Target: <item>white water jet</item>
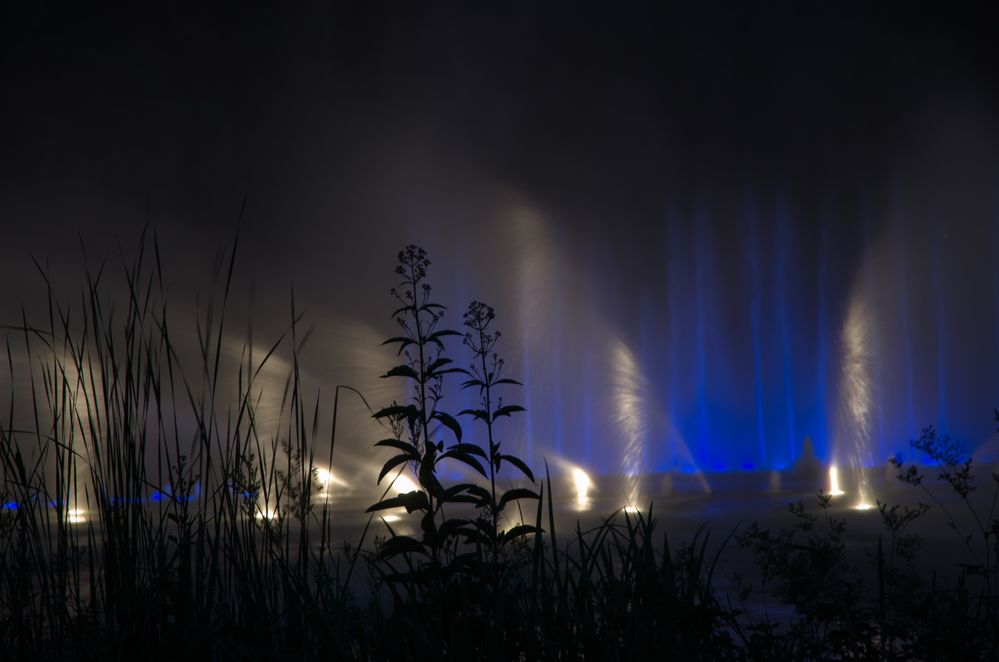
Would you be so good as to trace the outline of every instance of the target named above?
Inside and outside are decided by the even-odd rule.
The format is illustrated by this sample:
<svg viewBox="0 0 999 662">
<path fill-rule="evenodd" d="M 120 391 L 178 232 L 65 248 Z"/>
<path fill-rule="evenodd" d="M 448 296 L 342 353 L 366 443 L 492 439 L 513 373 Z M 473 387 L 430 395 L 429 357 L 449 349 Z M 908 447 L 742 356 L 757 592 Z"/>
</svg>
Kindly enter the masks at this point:
<svg viewBox="0 0 999 662">
<path fill-rule="evenodd" d="M 626 505 L 634 507 L 640 503 L 640 481 L 644 466 L 645 454 L 644 442 L 647 430 L 645 411 L 644 395 L 648 387 L 635 356 L 623 342 L 616 339 L 611 348 L 613 418 L 620 435 L 621 443 L 621 468 L 625 477 Z"/>
<path fill-rule="evenodd" d="M 870 488 L 864 468 L 872 463 L 871 434 L 875 402 L 872 374 L 873 357 L 871 348 L 874 330 L 867 303 L 860 295 L 855 295 L 851 301 L 842 332 L 843 351 L 840 390 L 841 427 L 838 442 L 837 454 L 846 460 L 852 483 L 855 487 L 857 498 L 855 507 L 863 509 L 870 506 Z"/>
</svg>

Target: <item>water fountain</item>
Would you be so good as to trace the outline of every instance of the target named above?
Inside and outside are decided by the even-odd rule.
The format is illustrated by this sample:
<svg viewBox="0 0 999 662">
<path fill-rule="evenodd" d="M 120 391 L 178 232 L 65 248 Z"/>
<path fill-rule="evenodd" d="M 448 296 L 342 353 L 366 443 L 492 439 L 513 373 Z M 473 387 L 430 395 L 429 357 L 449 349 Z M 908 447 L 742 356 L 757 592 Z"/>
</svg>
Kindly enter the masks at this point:
<svg viewBox="0 0 999 662">
<path fill-rule="evenodd" d="M 980 315 L 980 300 L 964 292 L 972 282 L 999 282 L 999 268 L 986 258 L 995 247 L 978 240 L 971 223 L 949 230 L 933 220 L 907 221 L 913 209 L 838 200 L 811 206 L 785 192 L 765 194 L 747 187 L 736 196 L 682 195 L 667 199 L 658 225 L 648 224 L 645 235 L 608 238 L 593 228 L 571 229 L 567 221 L 519 196 L 499 201 L 492 224 L 510 230 L 490 243 L 507 262 L 474 253 L 463 238 L 434 253 L 441 230 L 427 230 L 437 292 L 450 306 L 452 327 L 470 294 L 495 302 L 510 374 L 525 385 L 508 396 L 528 411 L 503 430 L 504 443 L 539 469 L 546 458 L 579 495 L 578 468 L 602 496 L 618 506 L 640 507 L 660 493 L 708 492 L 728 475 L 759 473 L 761 490 L 784 492 L 794 483 L 782 477 L 799 461 L 804 437 L 812 437 L 815 457 L 823 466 L 813 488 L 825 487 L 824 472 L 834 465 L 839 487 L 850 503 L 870 503 L 877 497 L 868 481 L 870 469 L 906 446 L 922 424 L 945 425 L 973 448 L 990 433 L 989 417 L 999 372 L 980 368 L 999 364 L 999 314 Z M 329 391 L 332 383 L 356 385 L 375 406 L 406 395 L 379 377 L 394 359 L 378 343 L 392 331 L 381 300 L 370 314 L 340 314 L 316 321 L 328 334 L 302 365 L 305 380 Z M 318 475 L 327 493 L 374 491 L 379 455 L 369 446 L 379 433 L 365 408 L 353 401 L 341 407 L 343 437 L 332 465 L 337 478 Z M 258 378 L 260 428 L 275 425 L 289 357 L 278 351 Z M 222 342 L 226 360 L 239 362 L 245 340 L 235 330 Z M 457 411 L 467 406 L 469 396 L 453 385 L 447 404 Z M 452 354 L 463 363 L 461 345 L 455 341 Z M 256 357 L 266 354 L 266 343 L 252 348 Z M 390 274 L 391 254 L 383 259 Z"/>
<path fill-rule="evenodd" d="M 575 244 L 570 253 L 561 242 L 556 225 L 539 212 L 531 216 L 531 247 L 522 272 L 521 292 L 533 298 L 520 309 L 521 355 L 517 364 L 527 366 L 526 403 L 532 412 L 522 435 L 532 461 L 555 453 L 581 465 L 589 473 L 622 475 L 621 502 L 635 503 L 642 474 L 698 475 L 710 484 L 712 475 L 750 471 L 788 471 L 797 459 L 805 436 L 813 437 L 817 459 L 836 468 L 839 487 L 854 505 L 871 504 L 876 497 L 868 475 L 895 452 L 906 451 L 918 425 L 947 425 L 974 447 L 987 436 L 996 375 L 977 372 L 969 350 L 953 345 L 956 338 L 980 339 L 974 348 L 995 366 L 997 315 L 978 321 L 972 308 L 948 295 L 956 282 L 976 283 L 983 270 L 961 256 L 978 251 L 972 232 L 946 234 L 931 217 L 905 227 L 898 220 L 906 210 L 866 203 L 828 205 L 804 213 L 786 194 L 766 200 L 747 194 L 738 205 L 714 204 L 700 198 L 668 204 L 660 234 L 659 279 L 644 278 L 651 271 L 646 261 L 640 276 L 629 267 L 628 260 L 597 245 Z M 976 387 L 959 401 L 951 393 L 954 384 L 971 377 Z M 838 216 L 867 219 L 843 227 Z M 803 225 L 800 216 L 807 213 L 817 220 L 814 226 Z M 540 310 L 560 316 L 548 324 Z M 741 228 L 733 243 L 732 227 Z"/>
</svg>

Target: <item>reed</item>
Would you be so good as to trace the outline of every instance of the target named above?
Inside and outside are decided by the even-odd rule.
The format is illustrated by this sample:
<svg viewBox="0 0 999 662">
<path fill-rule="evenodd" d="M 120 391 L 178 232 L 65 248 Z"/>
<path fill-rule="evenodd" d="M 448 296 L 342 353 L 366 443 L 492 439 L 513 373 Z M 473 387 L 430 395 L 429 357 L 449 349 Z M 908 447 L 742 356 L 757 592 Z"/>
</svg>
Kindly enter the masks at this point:
<svg viewBox="0 0 999 662">
<path fill-rule="evenodd" d="M 223 346 L 238 240 L 232 247 L 214 316 L 211 304 L 197 318 L 195 368 L 176 346 L 177 331 L 166 301 L 161 257 L 155 237 L 143 236 L 135 259 L 114 278 L 107 263 L 86 271 L 76 305 L 60 303 L 47 273 L 39 269 L 46 290 L 48 318 L 42 326 L 25 318 L 7 339 L 8 371 L 12 388 L 0 446 L 5 501 L 0 552 L 0 623 L 4 652 L 12 659 L 130 659 L 135 655 L 228 654 L 224 651 L 314 649 L 318 630 L 306 624 L 306 606 L 327 608 L 342 598 L 335 575 L 342 559 L 331 543 L 327 502 L 318 499 L 316 454 L 331 462 L 336 435 L 320 435 L 321 403 L 304 395 L 297 358 L 299 314 L 292 305 L 288 327 L 261 358 L 247 341 L 235 366 Z M 278 350 L 288 347 L 294 363 L 285 384 L 279 423 L 266 431 L 258 426 L 256 409 L 260 396 L 256 380 Z M 27 375 L 15 374 L 14 352 L 21 351 L 33 361 Z M 18 380 L 27 382 L 28 401 L 17 400 Z"/>
</svg>

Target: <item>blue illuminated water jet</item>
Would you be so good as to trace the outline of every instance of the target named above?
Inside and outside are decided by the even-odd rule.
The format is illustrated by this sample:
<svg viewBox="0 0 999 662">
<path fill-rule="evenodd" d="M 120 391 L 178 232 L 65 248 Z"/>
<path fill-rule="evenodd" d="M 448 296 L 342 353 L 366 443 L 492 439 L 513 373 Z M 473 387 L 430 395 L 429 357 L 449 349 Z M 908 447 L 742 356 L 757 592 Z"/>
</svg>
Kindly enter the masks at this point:
<svg viewBox="0 0 999 662">
<path fill-rule="evenodd" d="M 762 321 L 761 317 L 762 301 L 762 291 L 758 239 L 758 222 L 757 211 L 752 201 L 747 201 L 745 213 L 747 218 L 748 236 L 745 242 L 748 249 L 748 260 L 750 267 L 751 294 L 750 299 L 750 316 L 752 331 L 753 361 L 753 384 L 755 408 L 756 430 L 758 449 L 758 461 L 761 466 L 765 466 L 768 460 L 765 417 L 762 366 Z"/>
<path fill-rule="evenodd" d="M 586 472 L 633 472 L 638 457 L 645 473 L 784 470 L 800 457 L 805 436 L 812 438 L 817 459 L 828 465 L 839 458 L 845 489 L 850 490 L 849 472 L 878 463 L 906 448 L 917 425 L 954 421 L 954 398 L 939 396 L 960 374 L 949 343 L 968 333 L 970 316 L 959 317 L 946 295 L 955 284 L 951 248 L 934 246 L 930 225 L 902 222 L 912 210 L 868 199 L 828 201 L 814 207 L 811 227 L 801 221 L 801 201 L 781 191 L 766 196 L 744 187 L 732 207 L 695 194 L 667 199 L 658 242 L 658 278 L 643 280 L 649 269 L 626 251 L 617 251 L 590 237 L 589 251 L 582 261 L 536 217 L 532 236 L 538 239 L 521 265 L 521 306 L 524 359 L 525 397 L 528 407 L 526 443 L 533 460 L 556 454 L 577 462 Z M 620 416 L 621 380 L 612 376 L 622 355 L 631 356 L 635 387 L 626 389 L 631 415 Z M 859 392 L 866 400 L 861 414 L 843 382 L 847 373 L 866 384 Z M 962 401 L 963 430 L 978 435 L 989 430 L 970 419 L 971 404 Z M 999 335 L 988 329 L 989 344 L 999 353 Z M 987 280 L 996 280 L 999 300 L 999 270 L 989 266 Z M 650 251 L 644 246 L 634 250 L 646 260 Z M 851 327 L 860 347 L 847 339 Z M 977 408 L 990 412 L 983 396 Z"/>
<path fill-rule="evenodd" d="M 786 197 L 782 195 L 778 202 L 776 229 L 778 253 L 777 266 L 778 307 L 777 314 L 779 320 L 782 349 L 784 395 L 787 430 L 788 456 L 792 457 L 797 453 L 799 444 L 795 431 L 795 412 L 792 375 L 793 355 L 789 319 L 791 305 L 788 296 L 788 254 L 790 239 L 790 212 L 787 207 L 788 203 Z"/>
</svg>

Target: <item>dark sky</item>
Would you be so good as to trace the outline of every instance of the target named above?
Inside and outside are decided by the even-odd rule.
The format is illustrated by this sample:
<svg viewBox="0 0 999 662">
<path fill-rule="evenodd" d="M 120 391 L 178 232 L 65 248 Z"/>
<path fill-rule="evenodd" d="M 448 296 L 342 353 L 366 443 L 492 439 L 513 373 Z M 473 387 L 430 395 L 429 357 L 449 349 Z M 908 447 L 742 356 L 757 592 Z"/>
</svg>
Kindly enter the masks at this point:
<svg viewBox="0 0 999 662">
<path fill-rule="evenodd" d="M 955 102 L 991 119 L 997 110 L 999 46 L 994 38 L 999 9 L 955 7 L 952 3 L 473 3 L 270 3 L 269 7 L 205 9 L 171 3 L 98 12 L 75 3 L 5 3 L 0 29 L 3 198 L 8 215 L 10 197 L 94 195 L 151 200 L 153 208 L 176 210 L 176 221 L 200 228 L 249 194 L 255 220 L 268 227 L 279 214 L 287 231 L 326 214 L 348 219 L 409 176 L 407 166 L 443 180 L 485 174 L 555 206 L 649 207 L 660 203 L 663 189 L 787 183 L 798 191 L 816 191 L 889 176 L 932 136 Z"/>
<path fill-rule="evenodd" d="M 947 209 L 985 194 L 998 171 L 999 47 L 994 35 L 999 9 L 936 3 L 745 2 L 733 3 L 275 3 L 204 8 L 198 3 L 142 3 L 101 11 L 77 3 L 5 3 L 0 28 L 0 142 L 0 221 L 8 238 L 3 275 L 19 274 L 25 253 L 64 255 L 75 251 L 79 232 L 98 246 L 133 240 L 149 209 L 159 231 L 183 244 L 223 245 L 232 235 L 242 197 L 249 198 L 243 240 L 249 255 L 268 252 L 271 264 L 297 268 L 290 280 L 310 281 L 322 275 L 302 266 L 375 254 L 387 236 L 418 240 L 422 223 L 478 225 L 501 188 L 547 211 L 568 242 L 584 237 L 614 246 L 625 263 L 645 262 L 644 245 L 661 246 L 658 234 L 643 242 L 618 242 L 615 238 L 658 230 L 671 195 L 688 207 L 704 197 L 719 207 L 715 221 L 724 229 L 742 223 L 731 210 L 751 194 L 770 206 L 779 195 L 789 196 L 799 232 L 809 236 L 830 200 L 841 207 L 837 225 L 859 228 L 864 204 L 878 214 L 894 197 L 940 189 Z"/>
<path fill-rule="evenodd" d="M 7 2 L 0 10 L 0 276 L 5 315 L 26 298 L 31 254 L 59 265 L 79 263 L 78 235 L 98 255 L 133 244 L 148 217 L 164 241 L 174 280 L 199 284 L 239 224 L 246 278 L 280 303 L 293 282 L 321 321 L 335 311 L 379 324 L 395 249 L 410 240 L 429 245 L 455 294 L 483 296 L 517 308 L 517 328 L 527 335 L 531 310 L 554 319 L 545 329 L 584 326 L 595 308 L 636 355 L 650 324 L 672 325 L 671 347 L 695 339 L 710 365 L 691 372 L 702 401 L 713 387 L 740 391 L 754 368 L 746 356 L 751 325 L 745 302 L 752 300 L 775 347 L 759 349 L 778 403 L 784 391 L 821 402 L 827 389 L 805 393 L 799 385 L 827 355 L 835 363 L 840 328 L 861 279 L 870 285 L 883 336 L 912 327 L 912 346 L 927 354 L 927 401 L 948 410 L 947 386 L 981 363 L 959 347 L 995 344 L 999 273 L 993 271 L 999 165 L 999 5 L 919 2 L 387 3 L 275 3 L 206 8 L 197 3 L 139 3 L 104 11 L 69 2 Z M 536 225 L 509 220 L 525 208 L 544 220 Z M 739 417 L 753 404 L 749 402 L 722 399 Z M 556 265 L 540 282 L 528 281 L 546 261 Z M 735 354 L 734 364 L 710 364 L 712 355 Z M 473 279 L 459 274 L 469 264 L 480 268 Z M 904 360 L 896 356 L 883 365 L 895 370 Z M 236 222 L 245 195 L 247 215 Z M 983 360 L 999 365 L 997 350 Z"/>
</svg>

